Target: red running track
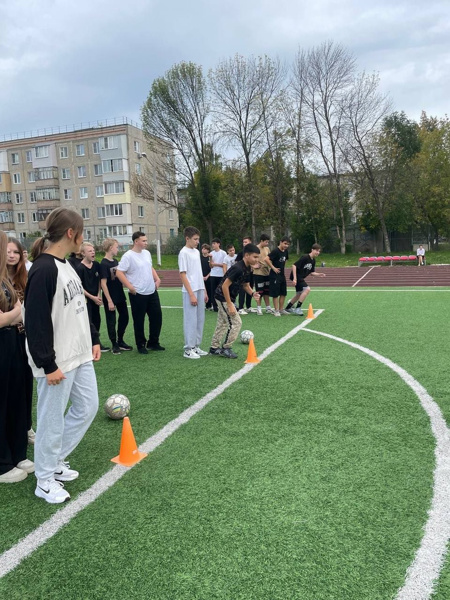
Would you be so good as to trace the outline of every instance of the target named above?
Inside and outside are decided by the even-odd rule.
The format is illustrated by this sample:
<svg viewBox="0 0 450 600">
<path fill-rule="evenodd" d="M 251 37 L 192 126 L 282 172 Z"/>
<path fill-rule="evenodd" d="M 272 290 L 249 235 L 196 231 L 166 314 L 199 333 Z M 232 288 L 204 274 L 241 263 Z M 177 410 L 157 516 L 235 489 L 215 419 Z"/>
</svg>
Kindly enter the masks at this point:
<svg viewBox="0 0 450 600">
<path fill-rule="evenodd" d="M 416 287 L 425 286 L 450 286 L 450 265 L 431 265 L 423 267 L 395 265 L 391 267 L 386 266 L 327 268 L 318 268 L 316 271 L 326 273 L 326 278 L 312 277 L 308 279 L 313 287 L 385 287 L 412 286 Z M 163 287 L 181 287 L 181 281 L 177 270 L 158 270 Z M 290 269 L 286 269 L 288 285 L 293 286 L 289 279 Z"/>
</svg>

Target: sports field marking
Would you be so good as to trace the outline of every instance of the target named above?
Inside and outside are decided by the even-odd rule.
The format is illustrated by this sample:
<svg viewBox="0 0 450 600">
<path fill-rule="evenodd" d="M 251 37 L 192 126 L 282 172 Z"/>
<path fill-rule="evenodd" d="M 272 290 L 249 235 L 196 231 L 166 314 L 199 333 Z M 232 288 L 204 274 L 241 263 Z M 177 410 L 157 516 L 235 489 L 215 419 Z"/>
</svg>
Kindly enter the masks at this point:
<svg viewBox="0 0 450 600">
<path fill-rule="evenodd" d="M 54 536 L 63 526 L 67 524 L 80 512 L 87 507 L 125 475 L 132 467 L 124 467 L 120 465 L 116 465 L 96 481 L 93 485 L 67 504 L 46 521 L 0 556 L 0 578 L 4 577 L 41 546 Z M 247 364 L 187 409 L 139 446 L 140 451 L 150 453 L 158 447 L 172 434 L 230 386 L 252 370 L 258 364 Z M 262 361 L 312 321 L 305 319 L 279 340 L 266 349 L 258 358 Z M 324 311 L 320 309 L 315 311 L 316 317 Z"/>
<path fill-rule="evenodd" d="M 389 359 L 365 347 L 330 334 L 309 329 L 304 329 L 307 331 L 343 343 L 367 354 L 392 370 L 413 390 L 430 420 L 431 429 L 436 441 L 435 453 L 436 463 L 434 472 L 433 495 L 427 521 L 424 527 L 424 534 L 414 559 L 407 571 L 404 585 L 398 591 L 396 600 L 428 600 L 434 592 L 434 583 L 438 581 L 439 575 L 443 565 L 450 535 L 450 431 L 439 407 L 423 386 L 403 368 Z"/>
<path fill-rule="evenodd" d="M 360 281 L 361 281 L 376 267 L 374 266 L 371 268 L 350 287 L 356 287 Z"/>
</svg>

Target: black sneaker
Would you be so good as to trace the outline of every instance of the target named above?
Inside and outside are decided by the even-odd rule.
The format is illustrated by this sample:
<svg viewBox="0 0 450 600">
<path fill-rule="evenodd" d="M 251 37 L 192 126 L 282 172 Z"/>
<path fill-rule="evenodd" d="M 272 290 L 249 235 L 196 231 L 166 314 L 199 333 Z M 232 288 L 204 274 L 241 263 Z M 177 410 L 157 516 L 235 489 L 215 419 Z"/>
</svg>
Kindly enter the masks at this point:
<svg viewBox="0 0 450 600">
<path fill-rule="evenodd" d="M 138 353 L 146 355 L 148 354 L 148 350 L 144 347 L 139 347 L 138 349 Z"/>
<path fill-rule="evenodd" d="M 238 355 L 237 354 L 233 352 L 231 348 L 223 348 L 221 354 L 221 356 L 232 359 L 234 359 L 238 358 Z"/>
<path fill-rule="evenodd" d="M 216 348 L 210 347 L 209 354 L 218 356 L 222 355 L 222 348 Z"/>
<path fill-rule="evenodd" d="M 166 349 L 159 344 L 159 343 L 155 345 L 150 345 L 148 342 L 147 345 L 147 349 L 153 351 L 163 351 Z"/>
<path fill-rule="evenodd" d="M 110 350 L 111 348 L 110 347 L 106 347 L 101 344 L 100 343 L 100 348 L 102 353 L 105 352 L 111 351 Z"/>
<path fill-rule="evenodd" d="M 123 341 L 119 341 L 118 344 L 118 348 L 119 346 L 120 350 L 127 351 L 132 351 L 133 349 L 133 347 L 127 344 Z"/>
<path fill-rule="evenodd" d="M 118 344 L 114 344 L 112 348 L 112 354 L 115 355 L 119 355 L 121 354 L 121 350 Z"/>
</svg>

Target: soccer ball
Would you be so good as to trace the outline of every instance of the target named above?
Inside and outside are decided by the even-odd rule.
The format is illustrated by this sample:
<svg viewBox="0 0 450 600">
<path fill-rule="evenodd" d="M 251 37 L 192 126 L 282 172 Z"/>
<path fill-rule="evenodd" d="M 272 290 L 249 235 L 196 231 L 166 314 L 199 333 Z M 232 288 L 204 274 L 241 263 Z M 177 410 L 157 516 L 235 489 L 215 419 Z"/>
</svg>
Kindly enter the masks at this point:
<svg viewBox="0 0 450 600">
<path fill-rule="evenodd" d="M 116 420 L 121 419 L 128 415 L 130 408 L 130 403 L 129 399 L 125 396 L 121 394 L 114 394 L 108 398 L 104 406 L 104 409 L 106 413 L 111 419 Z"/>
<path fill-rule="evenodd" d="M 245 330 L 241 332 L 240 337 L 241 343 L 245 344 L 249 344 L 250 340 L 254 338 L 254 334 L 250 331 L 249 330 Z"/>
</svg>

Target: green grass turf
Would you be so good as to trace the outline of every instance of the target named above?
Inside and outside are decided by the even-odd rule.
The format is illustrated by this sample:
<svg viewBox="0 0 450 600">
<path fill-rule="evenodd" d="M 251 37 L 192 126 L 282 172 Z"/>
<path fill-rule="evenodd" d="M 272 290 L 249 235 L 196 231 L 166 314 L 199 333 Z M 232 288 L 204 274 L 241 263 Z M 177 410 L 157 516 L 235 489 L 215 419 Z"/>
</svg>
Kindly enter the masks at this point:
<svg viewBox="0 0 450 600">
<path fill-rule="evenodd" d="M 434 443 L 427 418 L 413 393 L 390 370 L 352 348 L 302 331 L 197 415 L 54 538 L 0 582 L 0 596 L 14 598 L 241 598 L 370 599 L 394 597 L 420 540 L 431 495 Z M 310 297 L 315 307 L 327 310 L 309 326 L 370 347 L 400 364 L 422 383 L 446 411 L 448 323 L 443 319 L 448 301 L 447 293 L 356 292 L 313 292 Z M 182 359 L 181 309 L 166 309 L 161 341 L 168 351 L 145 356 L 129 353 L 120 356 L 104 355 L 96 367 L 101 403 L 112 393 L 126 393 L 132 401 L 131 420 L 138 444 L 243 365 L 247 348 L 236 344 L 240 357 L 236 362 L 208 356 L 196 362 Z M 112 465 L 108 460 L 118 452 L 121 423 L 109 421 L 101 410 L 84 440 L 70 459 L 83 475 L 67 487 L 73 495 L 85 489 Z M 33 498 L 34 480 L 31 476 L 23 483 L 2 488 L 3 512 L 1 546 L 3 551 L 58 509 Z M 243 327 L 254 330 L 259 353 L 302 320 L 295 317 L 247 316 L 243 318 Z M 180 305 L 180 292 L 161 292 L 162 305 Z M 215 315 L 207 312 L 204 340 L 207 348 L 215 323 Z M 448 566 L 442 577 L 442 589 L 448 581 Z M 126 339 L 132 343 L 131 326 Z"/>
</svg>

